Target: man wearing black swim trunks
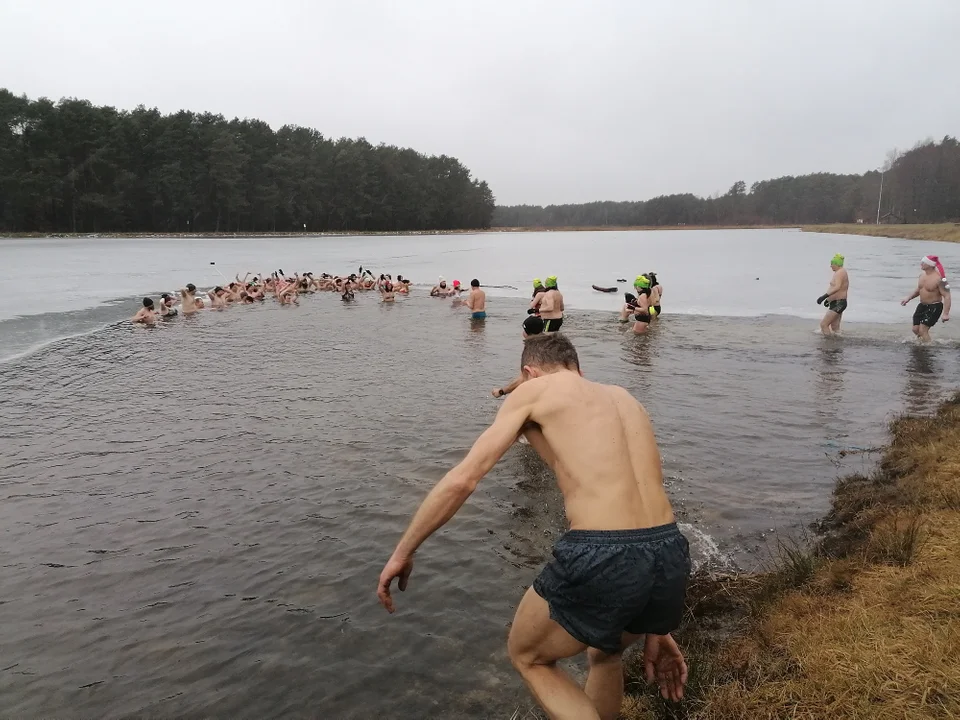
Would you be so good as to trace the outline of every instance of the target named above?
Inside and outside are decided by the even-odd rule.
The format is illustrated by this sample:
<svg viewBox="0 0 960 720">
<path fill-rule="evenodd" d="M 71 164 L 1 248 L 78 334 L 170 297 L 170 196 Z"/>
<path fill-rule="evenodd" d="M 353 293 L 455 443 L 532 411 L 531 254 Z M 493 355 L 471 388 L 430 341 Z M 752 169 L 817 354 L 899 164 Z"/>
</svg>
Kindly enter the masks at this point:
<svg viewBox="0 0 960 720">
<path fill-rule="evenodd" d="M 920 260 L 922 272 L 919 278 L 917 289 L 900 302 L 904 306 L 919 296 L 920 302 L 914 313 L 912 323 L 912 331 L 923 342 L 931 342 L 929 331 L 942 317 L 944 322 L 948 322 L 951 304 L 950 286 L 946 279 L 944 270 L 936 256 L 926 256 Z"/>
<path fill-rule="evenodd" d="M 552 719 L 617 718 L 623 693 L 622 651 L 642 639 L 648 680 L 656 679 L 665 698 L 680 699 L 686 679 L 686 664 L 670 633 L 679 626 L 690 565 L 688 543 L 677 528 L 670 503 L 663 488 L 661 461 L 649 418 L 641 405 L 623 388 L 590 382 L 582 377 L 575 348 L 563 334 L 541 334 L 525 340 L 521 361 L 523 382 L 508 396 L 492 425 L 480 436 L 465 458 L 430 491 L 380 575 L 378 599 L 392 613 L 391 583 L 398 578 L 400 591 L 407 589 L 415 552 L 426 539 L 453 517 L 484 477 L 522 433 L 554 472 L 563 498 L 570 529 L 555 545 L 553 557 L 520 602 L 508 639 L 508 655 L 537 700 Z M 557 661 L 587 651 L 590 671 L 583 689 L 557 666 Z"/>
<path fill-rule="evenodd" d="M 847 302 L 849 287 L 849 279 L 847 271 L 843 266 L 845 261 L 844 256 L 838 253 L 831 260 L 831 268 L 833 275 L 827 291 L 817 299 L 817 305 L 822 304 L 828 309 L 820 323 L 821 332 L 825 337 L 839 333 L 842 314 L 847 307 Z"/>
</svg>

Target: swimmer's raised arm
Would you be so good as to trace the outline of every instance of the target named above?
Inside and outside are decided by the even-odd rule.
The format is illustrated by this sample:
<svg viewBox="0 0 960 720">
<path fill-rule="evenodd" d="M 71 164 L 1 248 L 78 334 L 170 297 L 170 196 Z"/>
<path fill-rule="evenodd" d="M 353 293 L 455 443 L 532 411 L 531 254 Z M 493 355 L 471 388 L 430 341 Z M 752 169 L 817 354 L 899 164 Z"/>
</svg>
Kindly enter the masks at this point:
<svg viewBox="0 0 960 720">
<path fill-rule="evenodd" d="M 390 588 L 394 578 L 399 578 L 399 589 L 404 591 L 413 568 L 413 555 L 423 542 L 453 517 L 471 495 L 481 480 L 495 465 L 516 440 L 530 416 L 541 391 L 528 385 L 509 397 L 500 410 L 494 422 L 477 440 L 462 462 L 452 469 L 434 486 L 417 511 L 380 576 L 378 595 L 380 602 L 390 612 L 394 611 Z"/>
</svg>

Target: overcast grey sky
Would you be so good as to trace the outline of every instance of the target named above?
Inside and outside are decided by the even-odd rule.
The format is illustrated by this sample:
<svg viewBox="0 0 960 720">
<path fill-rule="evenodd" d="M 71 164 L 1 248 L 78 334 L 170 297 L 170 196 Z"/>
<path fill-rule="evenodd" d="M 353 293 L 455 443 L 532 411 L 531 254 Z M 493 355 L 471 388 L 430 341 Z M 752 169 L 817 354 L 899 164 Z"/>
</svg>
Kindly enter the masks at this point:
<svg viewBox="0 0 960 720">
<path fill-rule="evenodd" d="M 33 98 L 71 96 L 128 109 L 142 103 L 169 112 L 182 108 L 315 127 L 329 137 L 350 136 L 457 156 L 480 178 L 488 181 L 501 204 L 643 199 L 671 192 L 724 193 L 733 182 L 820 171 L 860 172 L 880 165 L 890 147 L 907 148 L 922 139 L 960 133 L 960 0 L 484 0 L 328 1 L 291 0 L 0 0 L 0 85 Z"/>
</svg>

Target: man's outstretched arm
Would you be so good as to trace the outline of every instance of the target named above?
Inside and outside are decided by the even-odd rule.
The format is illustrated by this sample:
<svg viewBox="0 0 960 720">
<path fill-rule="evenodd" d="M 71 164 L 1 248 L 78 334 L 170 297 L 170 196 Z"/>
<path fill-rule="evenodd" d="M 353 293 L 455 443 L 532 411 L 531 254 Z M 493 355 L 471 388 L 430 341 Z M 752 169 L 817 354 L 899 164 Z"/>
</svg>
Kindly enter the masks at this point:
<svg viewBox="0 0 960 720">
<path fill-rule="evenodd" d="M 513 394 L 504 404 L 493 423 L 477 440 L 463 461 L 446 474 L 429 493 L 415 514 L 410 525 L 400 540 L 393 554 L 381 573 L 377 596 L 386 609 L 392 613 L 394 608 L 390 590 L 393 579 L 399 578 L 399 590 L 404 591 L 412 569 L 414 553 L 426 539 L 452 518 L 473 492 L 481 479 L 486 475 L 515 441 L 521 430 L 530 417 L 532 404 L 537 391 L 528 389 Z"/>
</svg>

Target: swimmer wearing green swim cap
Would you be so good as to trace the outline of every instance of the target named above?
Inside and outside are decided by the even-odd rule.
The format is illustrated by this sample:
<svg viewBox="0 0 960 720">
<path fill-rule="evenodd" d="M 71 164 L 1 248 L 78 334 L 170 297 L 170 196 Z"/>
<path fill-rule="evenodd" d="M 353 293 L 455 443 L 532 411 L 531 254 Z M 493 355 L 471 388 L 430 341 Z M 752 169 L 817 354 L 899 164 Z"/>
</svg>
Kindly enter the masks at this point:
<svg viewBox="0 0 960 720">
<path fill-rule="evenodd" d="M 620 312 L 620 321 L 625 323 L 629 321 L 630 316 L 634 314 L 634 321 L 633 332 L 638 335 L 646 333 L 652 320 L 658 314 L 651 301 L 651 281 L 647 275 L 641 274 L 636 277 L 633 284 L 638 296 L 627 295 L 625 304 Z"/>
<path fill-rule="evenodd" d="M 826 292 L 817 299 L 817 303 L 826 306 L 827 310 L 820 324 L 821 331 L 824 336 L 829 336 L 839 333 L 842 314 L 847 307 L 847 300 L 849 285 L 849 279 L 847 271 L 844 267 L 845 257 L 837 252 L 830 261 L 830 266 L 833 272 L 833 276 Z"/>
<path fill-rule="evenodd" d="M 564 302 L 563 297 L 558 288 L 558 278 L 552 275 L 546 278 L 545 285 L 546 291 L 536 297 L 534 302 L 541 318 L 544 322 L 544 333 L 551 333 L 559 330 L 563 322 Z"/>
</svg>

